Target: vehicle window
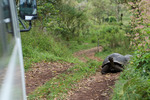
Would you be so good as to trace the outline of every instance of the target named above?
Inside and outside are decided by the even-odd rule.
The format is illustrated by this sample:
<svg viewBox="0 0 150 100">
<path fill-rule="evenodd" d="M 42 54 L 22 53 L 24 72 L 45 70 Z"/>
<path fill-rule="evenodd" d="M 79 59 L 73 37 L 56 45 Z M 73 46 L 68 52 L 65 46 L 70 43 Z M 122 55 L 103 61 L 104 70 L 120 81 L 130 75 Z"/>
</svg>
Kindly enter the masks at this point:
<svg viewBox="0 0 150 100">
<path fill-rule="evenodd" d="M 12 19 L 10 11 L 9 3 L 8 1 L 10 0 L 1 0 L 0 3 L 0 62 L 1 66 L 0 64 L 0 69 L 6 67 L 7 64 L 11 55 L 15 42 L 14 33 L 12 23 Z"/>
<path fill-rule="evenodd" d="M 8 0 L 3 0 L 1 4 L 3 5 L 1 5 L 1 9 L 0 13 L 1 11 L 0 17 L 1 15 L 0 23 L 1 21 L 0 25 L 1 27 L 0 31 L 1 29 L 0 34 L 1 39 L 0 44 L 0 56 L 2 56 L 10 54 L 10 52 L 11 52 L 14 45 L 14 35 L 13 31 L 12 22 L 10 10 L 9 4 Z"/>
</svg>

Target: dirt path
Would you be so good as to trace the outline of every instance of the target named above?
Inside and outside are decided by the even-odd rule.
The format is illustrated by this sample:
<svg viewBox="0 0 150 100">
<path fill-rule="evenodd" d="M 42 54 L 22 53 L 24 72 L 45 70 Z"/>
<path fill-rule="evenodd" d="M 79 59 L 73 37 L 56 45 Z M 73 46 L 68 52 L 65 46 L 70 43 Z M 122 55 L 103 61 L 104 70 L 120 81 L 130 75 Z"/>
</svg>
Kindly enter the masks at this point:
<svg viewBox="0 0 150 100">
<path fill-rule="evenodd" d="M 37 63 L 33 65 L 32 66 L 31 70 L 25 73 L 26 83 L 26 91 L 27 95 L 32 92 L 38 87 L 43 85 L 46 81 L 48 81 L 52 78 L 64 72 L 69 68 L 73 66 L 75 64 L 69 63 L 65 63 L 51 62 L 47 63 L 49 62 L 39 62 L 41 63 Z"/>
<path fill-rule="evenodd" d="M 110 74 L 105 75 L 101 75 L 101 73 L 97 72 L 95 75 L 90 77 L 90 78 L 82 80 L 77 86 L 78 87 L 80 87 L 78 89 L 71 91 L 68 92 L 68 96 L 67 100 L 110 100 L 113 86 L 114 86 L 115 82 L 119 75 L 119 73 L 115 74 L 110 73 Z"/>
<path fill-rule="evenodd" d="M 119 75 L 119 73 L 115 74 L 109 74 L 103 75 L 99 72 L 98 72 L 93 76 L 89 77 L 88 79 L 84 79 L 76 85 L 77 89 L 73 90 L 68 92 L 67 99 L 68 100 L 109 100 L 110 96 L 112 92 L 112 87 L 114 86 L 115 82 Z M 37 63 L 33 65 L 30 71 L 26 72 L 25 77 L 26 75 L 26 88 L 27 94 L 31 93 L 32 92 L 38 87 L 42 85 L 47 81 L 56 76 L 64 72 L 69 68 L 73 66 L 74 64 L 67 63 L 49 62 L 50 63 L 44 62 L 40 62 L 42 63 Z M 99 61 L 100 61 L 104 60 L 97 57 L 93 56 L 95 55 L 95 52 L 103 50 L 102 49 L 100 46 L 99 48 L 95 47 L 87 50 L 82 50 L 78 52 L 74 53 L 74 56 L 79 58 L 81 60 L 86 63 L 87 59 L 91 59 Z"/>
<path fill-rule="evenodd" d="M 86 58 L 95 60 L 100 61 L 101 61 L 103 60 L 99 58 L 94 56 L 96 52 L 98 52 L 102 51 L 102 47 L 96 47 L 86 50 L 82 50 L 75 53 L 74 52 L 74 56 L 80 59 L 81 61 L 85 62 L 88 60 Z"/>
<path fill-rule="evenodd" d="M 82 81 L 78 83 L 76 87 L 79 87 L 75 90 L 69 91 L 68 93 L 67 100 L 109 100 L 111 97 L 112 89 L 114 86 L 116 80 L 118 79 L 119 73 L 111 73 L 104 75 L 103 76 L 100 72 L 96 72 L 96 74 L 95 75 L 83 80 Z M 103 61 L 103 60 L 99 58 L 94 56 L 96 51 L 98 50 L 100 51 L 103 49 L 100 47 L 98 48 L 96 47 L 91 49 L 80 51 L 75 53 L 74 55 L 77 57 L 81 60 L 85 62 L 88 61 L 84 58 L 87 58 L 99 61 Z"/>
</svg>

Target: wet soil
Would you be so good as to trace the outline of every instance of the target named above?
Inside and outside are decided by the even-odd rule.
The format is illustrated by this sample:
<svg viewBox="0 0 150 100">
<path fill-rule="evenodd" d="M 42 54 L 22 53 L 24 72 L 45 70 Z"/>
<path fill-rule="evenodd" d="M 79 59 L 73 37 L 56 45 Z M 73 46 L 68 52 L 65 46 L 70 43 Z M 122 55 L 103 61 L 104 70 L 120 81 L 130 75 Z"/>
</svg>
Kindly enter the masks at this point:
<svg viewBox="0 0 150 100">
<path fill-rule="evenodd" d="M 75 85 L 77 88 L 68 92 L 67 97 L 66 95 L 67 100 L 110 100 L 112 92 L 112 87 L 113 89 L 116 80 L 118 79 L 119 73 L 110 73 L 103 75 L 100 73 L 100 69 L 96 74 L 80 81 L 79 83 Z M 48 81 L 52 78 L 57 76 L 57 75 L 65 72 L 68 68 L 73 67 L 74 64 L 70 63 L 51 62 L 42 62 L 34 64 L 33 63 L 31 70 L 27 72 L 26 73 L 26 88 L 27 94 L 31 93 L 32 92 L 38 87 L 42 85 L 47 81 Z M 86 50 L 82 50 L 78 52 L 74 53 L 74 56 L 78 58 L 82 61 L 86 63 L 87 60 L 88 62 L 88 59 L 91 59 L 99 61 L 103 61 L 104 60 L 94 56 L 96 52 L 100 52 L 102 49 L 102 47 L 96 47 Z"/>
</svg>

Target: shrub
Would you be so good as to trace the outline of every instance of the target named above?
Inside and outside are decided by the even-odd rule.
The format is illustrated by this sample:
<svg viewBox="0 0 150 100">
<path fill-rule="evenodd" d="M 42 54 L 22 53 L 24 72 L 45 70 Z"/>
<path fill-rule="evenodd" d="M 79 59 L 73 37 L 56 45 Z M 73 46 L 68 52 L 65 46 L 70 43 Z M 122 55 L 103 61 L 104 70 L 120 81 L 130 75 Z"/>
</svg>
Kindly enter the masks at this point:
<svg viewBox="0 0 150 100">
<path fill-rule="evenodd" d="M 105 21 L 108 22 L 113 23 L 111 22 L 116 22 L 117 21 L 115 17 L 114 16 L 110 16 L 107 18 L 105 18 Z"/>
<path fill-rule="evenodd" d="M 114 16 L 110 16 L 109 18 L 109 22 L 116 22 L 117 21 L 115 17 Z"/>
<path fill-rule="evenodd" d="M 102 44 L 102 42 L 106 44 L 103 44 L 103 47 L 107 48 L 108 47 L 113 49 L 118 47 L 125 48 L 129 48 L 129 46 L 130 42 L 128 37 L 126 36 L 125 35 L 125 31 L 124 30 L 120 30 L 119 27 L 120 26 L 115 25 L 117 26 L 112 25 L 108 25 L 106 26 L 102 26 L 100 32 L 99 39 L 101 42 Z"/>
<path fill-rule="evenodd" d="M 112 99 L 113 100 L 118 100 L 116 99 L 123 100 L 149 100 L 150 98 L 150 78 L 149 80 L 150 74 L 150 53 L 149 51 L 144 49 L 144 48 L 138 48 L 140 49 L 136 50 L 134 55 L 135 55 L 132 60 L 131 59 L 130 66 L 129 64 L 121 75 L 119 81 L 118 80 L 115 86 L 114 93 Z M 144 47 L 146 48 L 147 46 Z"/>
<path fill-rule="evenodd" d="M 20 35 L 22 36 L 23 57 L 24 57 L 25 64 L 25 68 L 28 69 L 32 63 L 42 61 L 61 60 L 64 59 L 64 60 L 68 58 L 69 57 L 71 57 L 71 53 L 62 42 L 57 42 L 53 36 L 47 33 L 42 33 L 44 32 L 35 29 L 34 31 L 29 31 L 31 32 Z"/>
</svg>

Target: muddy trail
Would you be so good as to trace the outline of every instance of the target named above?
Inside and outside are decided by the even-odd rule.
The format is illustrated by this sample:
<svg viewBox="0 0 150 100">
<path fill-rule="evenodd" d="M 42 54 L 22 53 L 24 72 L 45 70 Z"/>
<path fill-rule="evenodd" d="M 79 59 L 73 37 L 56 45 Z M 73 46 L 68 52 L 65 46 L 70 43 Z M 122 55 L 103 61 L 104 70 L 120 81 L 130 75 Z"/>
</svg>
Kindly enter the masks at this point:
<svg viewBox="0 0 150 100">
<path fill-rule="evenodd" d="M 96 72 L 96 74 L 86 79 L 83 79 L 80 83 L 76 84 L 76 87 L 79 87 L 75 90 L 71 91 L 68 92 L 67 100 L 109 100 L 111 99 L 112 89 L 114 87 L 116 79 L 117 81 L 119 74 L 120 73 L 110 73 L 103 75 L 100 73 L 100 70 Z M 98 50 L 98 52 L 102 51 L 102 47 L 97 48 L 97 47 L 93 48 L 87 50 L 83 50 L 75 53 L 74 56 L 79 58 L 81 60 L 86 63 L 87 59 L 90 59 L 99 61 L 103 61 L 104 60 L 97 57 L 95 57 L 95 54 Z"/>
<path fill-rule="evenodd" d="M 113 89 L 116 80 L 118 79 L 119 73 L 111 73 L 104 75 L 101 74 L 100 71 L 97 71 L 95 75 L 88 77 L 90 78 L 84 79 L 77 84 L 76 85 L 77 88 L 68 92 L 67 96 L 67 100 L 110 100 L 112 92 L 112 87 Z M 74 66 L 74 64 L 73 63 L 69 63 L 51 62 L 41 62 L 39 63 L 33 64 L 31 70 L 27 72 L 26 73 L 26 88 L 27 94 L 32 93 L 37 87 L 42 86 L 45 82 L 62 73 L 66 72 L 67 69 Z M 86 62 L 89 59 L 100 61 L 102 61 L 104 60 L 94 56 L 97 51 L 101 51 L 102 49 L 101 47 L 97 48 L 97 47 L 86 50 L 82 50 L 75 53 L 74 52 L 74 56 L 78 58 L 82 61 L 86 63 Z"/>
</svg>

